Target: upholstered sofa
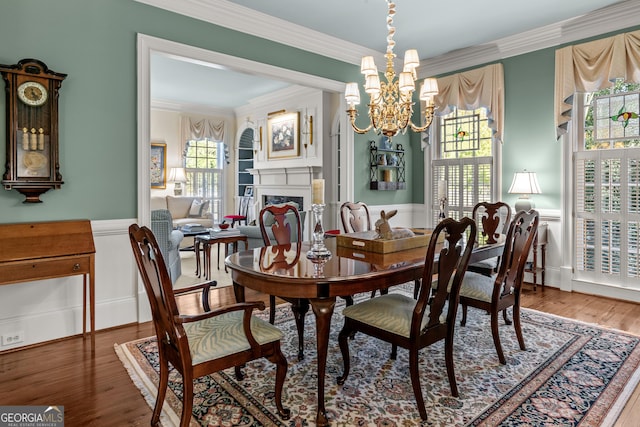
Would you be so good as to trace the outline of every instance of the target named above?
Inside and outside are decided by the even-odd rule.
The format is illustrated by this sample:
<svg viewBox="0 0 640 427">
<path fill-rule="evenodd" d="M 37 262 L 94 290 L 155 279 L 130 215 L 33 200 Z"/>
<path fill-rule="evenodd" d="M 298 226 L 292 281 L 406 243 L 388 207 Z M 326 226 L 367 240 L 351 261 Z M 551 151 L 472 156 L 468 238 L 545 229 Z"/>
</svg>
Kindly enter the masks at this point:
<svg viewBox="0 0 640 427">
<path fill-rule="evenodd" d="M 198 223 L 205 227 L 213 227 L 212 215 L 209 212 L 209 201 L 204 201 L 201 197 L 187 196 L 168 196 L 157 196 L 151 197 L 151 210 L 168 209 L 173 219 L 173 228 L 179 228 L 190 223 Z"/>
<path fill-rule="evenodd" d="M 173 223 L 170 211 L 166 209 L 151 210 L 151 229 L 156 239 L 168 269 L 170 278 L 174 284 L 181 274 L 181 260 L 179 252 L 180 244 L 184 237 L 181 231 L 173 229 Z"/>
<path fill-rule="evenodd" d="M 261 233 L 259 225 L 255 225 L 237 226 L 236 228 L 243 234 L 247 236 L 247 240 L 248 248 L 251 249 L 264 246 L 264 242 Z M 299 213 L 301 224 L 302 235 L 304 236 L 306 216 L 306 211 L 299 211 Z M 291 241 L 297 241 L 296 229 L 292 229 Z M 273 235 L 271 229 L 267 228 L 268 235 L 273 239 Z M 268 219 L 265 219 L 265 224 L 269 225 L 274 222 Z M 292 214 L 288 212 L 287 216 L 292 216 Z M 267 215 L 271 215 L 268 212 Z"/>
</svg>

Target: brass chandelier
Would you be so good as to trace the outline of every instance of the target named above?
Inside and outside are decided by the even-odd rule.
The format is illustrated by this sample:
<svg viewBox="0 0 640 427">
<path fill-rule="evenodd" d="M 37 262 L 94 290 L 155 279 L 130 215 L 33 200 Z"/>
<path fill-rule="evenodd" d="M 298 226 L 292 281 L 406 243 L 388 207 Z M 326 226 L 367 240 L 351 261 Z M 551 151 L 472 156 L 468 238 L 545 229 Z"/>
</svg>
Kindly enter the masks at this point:
<svg viewBox="0 0 640 427">
<path fill-rule="evenodd" d="M 435 106 L 433 98 L 438 93 L 437 80 L 433 78 L 426 78 L 420 91 L 419 99 L 426 102 L 424 126 L 416 126 L 411 120 L 413 108 L 412 96 L 415 90 L 415 83 L 417 79 L 416 69 L 419 65 L 419 58 L 417 50 L 411 49 L 405 52 L 403 71 L 399 75 L 397 81 L 395 71 L 393 66 L 395 42 L 393 38 L 396 28 L 392 26 L 395 13 L 395 3 L 387 0 L 388 9 L 387 22 L 388 33 L 387 40 L 385 82 L 381 82 L 377 67 L 372 56 L 362 57 L 361 72 L 365 77 L 365 92 L 370 95 L 369 112 L 370 123 L 366 128 L 362 129 L 355 124 L 357 113 L 355 106 L 360 103 L 360 95 L 358 84 L 354 82 L 346 83 L 345 98 L 348 105 L 348 113 L 352 127 L 356 133 L 363 134 L 372 129 L 378 134 L 382 134 L 390 139 L 400 132 L 404 134 L 409 127 L 415 132 L 423 132 L 427 130 L 433 119 Z"/>
</svg>

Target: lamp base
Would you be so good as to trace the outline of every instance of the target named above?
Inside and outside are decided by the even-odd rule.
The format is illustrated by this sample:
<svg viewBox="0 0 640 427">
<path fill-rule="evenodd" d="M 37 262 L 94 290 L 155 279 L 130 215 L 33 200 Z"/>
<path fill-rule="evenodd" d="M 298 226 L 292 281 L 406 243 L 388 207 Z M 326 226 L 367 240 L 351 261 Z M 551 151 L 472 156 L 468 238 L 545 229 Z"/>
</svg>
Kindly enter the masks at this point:
<svg viewBox="0 0 640 427">
<path fill-rule="evenodd" d="M 174 185 L 174 195 L 177 196 L 181 196 L 183 192 L 181 184 L 178 182 L 177 181 Z"/>
<path fill-rule="evenodd" d="M 535 204 L 533 203 L 532 199 L 528 198 L 524 198 L 520 197 L 521 198 L 518 198 L 514 206 L 516 212 L 524 211 L 528 211 L 534 208 Z"/>
</svg>

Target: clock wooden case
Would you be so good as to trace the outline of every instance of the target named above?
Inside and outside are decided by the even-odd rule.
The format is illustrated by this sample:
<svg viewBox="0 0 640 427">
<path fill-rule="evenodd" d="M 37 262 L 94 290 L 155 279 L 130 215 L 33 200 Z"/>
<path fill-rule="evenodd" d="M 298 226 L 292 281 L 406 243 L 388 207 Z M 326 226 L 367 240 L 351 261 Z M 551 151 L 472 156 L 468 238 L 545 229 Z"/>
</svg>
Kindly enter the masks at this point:
<svg viewBox="0 0 640 427">
<path fill-rule="evenodd" d="M 60 86 L 67 75 L 49 70 L 43 62 L 35 59 L 24 59 L 13 65 L 0 65 L 0 72 L 5 82 L 7 127 L 5 172 L 1 184 L 8 190 L 15 189 L 26 197 L 24 203 L 39 203 L 41 195 L 51 189 L 59 189 L 63 183 L 59 161 L 58 116 L 58 100 Z"/>
</svg>

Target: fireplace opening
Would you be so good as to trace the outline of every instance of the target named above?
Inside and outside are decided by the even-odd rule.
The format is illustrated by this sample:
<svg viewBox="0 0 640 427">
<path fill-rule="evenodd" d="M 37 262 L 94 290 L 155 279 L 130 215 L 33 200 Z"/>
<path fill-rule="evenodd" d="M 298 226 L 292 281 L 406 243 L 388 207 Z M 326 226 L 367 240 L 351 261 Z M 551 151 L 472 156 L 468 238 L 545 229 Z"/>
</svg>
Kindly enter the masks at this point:
<svg viewBox="0 0 640 427">
<path fill-rule="evenodd" d="M 289 202 L 295 202 L 298 206 L 299 211 L 304 211 L 303 203 L 304 197 L 292 196 L 263 195 L 263 206 L 277 204 L 281 204 Z"/>
</svg>

